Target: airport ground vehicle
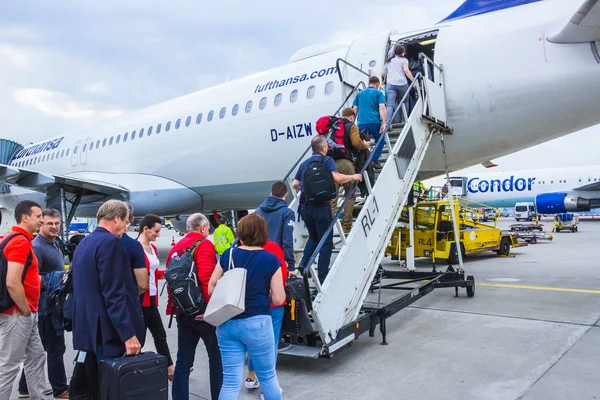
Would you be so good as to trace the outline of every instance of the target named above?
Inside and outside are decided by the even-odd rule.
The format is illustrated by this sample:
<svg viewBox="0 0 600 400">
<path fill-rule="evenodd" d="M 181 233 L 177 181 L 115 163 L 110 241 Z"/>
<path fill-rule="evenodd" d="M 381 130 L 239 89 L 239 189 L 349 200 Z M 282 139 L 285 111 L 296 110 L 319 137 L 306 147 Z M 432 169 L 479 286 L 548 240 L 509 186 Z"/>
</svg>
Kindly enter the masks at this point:
<svg viewBox="0 0 600 400">
<path fill-rule="evenodd" d="M 550 241 L 553 240 L 554 234 L 557 224 L 556 219 L 553 226 L 552 231 L 544 231 L 543 227 L 544 225 L 538 222 L 527 224 L 516 224 L 510 225 L 510 231 L 516 234 L 518 238 L 522 239 L 531 244 L 536 244 L 538 240 L 546 240 Z"/>
<path fill-rule="evenodd" d="M 537 216 L 535 204 L 532 202 L 517 202 L 514 209 L 515 213 L 514 213 L 516 221 L 533 221 Z"/>
<path fill-rule="evenodd" d="M 414 206 L 414 243 L 410 243 L 410 226 L 408 222 L 408 211 L 406 206 L 385 253 L 395 259 L 406 258 L 406 249 L 412 246 L 414 250 L 414 257 L 431 257 L 434 263 L 437 258 L 447 259 L 450 264 L 458 263 L 457 245 L 453 230 L 453 223 L 449 198 L 444 200 L 420 202 Z M 509 255 L 511 247 L 523 246 L 517 240 L 517 235 L 510 232 L 504 232 L 495 226 L 496 217 L 494 217 L 494 224 L 486 224 L 479 222 L 481 216 L 476 207 L 490 208 L 479 204 L 456 198 L 453 202 L 460 233 L 459 241 L 463 256 L 488 251 L 495 251 L 499 255 Z"/>
<path fill-rule="evenodd" d="M 556 225 L 555 229 L 557 233 L 563 230 L 570 230 L 573 232 L 577 232 L 578 230 L 579 216 L 575 214 L 569 213 L 562 213 L 556 215 L 555 219 Z"/>
</svg>

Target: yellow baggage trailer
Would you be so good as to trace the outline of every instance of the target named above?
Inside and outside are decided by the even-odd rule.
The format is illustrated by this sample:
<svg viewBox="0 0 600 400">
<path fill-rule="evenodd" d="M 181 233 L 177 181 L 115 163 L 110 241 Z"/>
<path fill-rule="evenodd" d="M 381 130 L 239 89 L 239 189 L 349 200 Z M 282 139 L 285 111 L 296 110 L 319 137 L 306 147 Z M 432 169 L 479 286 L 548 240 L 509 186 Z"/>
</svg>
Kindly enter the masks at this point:
<svg viewBox="0 0 600 400">
<path fill-rule="evenodd" d="M 458 257 L 451 213 L 450 200 L 444 200 L 417 202 L 414 207 L 414 245 L 410 240 L 410 232 L 408 208 L 404 209 L 389 245 L 386 249 L 386 255 L 391 255 L 392 259 L 406 258 L 406 249 L 412 245 L 414 249 L 414 257 L 431 257 L 434 263 L 438 258 L 447 259 L 450 264 L 458 264 Z M 479 222 L 481 218 L 479 209 L 490 207 L 455 197 L 454 202 L 454 209 L 460 233 L 460 244 L 463 256 L 489 251 L 493 251 L 500 255 L 509 255 L 511 247 L 519 247 L 527 244 L 517 242 L 518 235 L 510 232 L 504 232 L 496 227 L 497 218 L 493 219 L 493 224 Z"/>
</svg>

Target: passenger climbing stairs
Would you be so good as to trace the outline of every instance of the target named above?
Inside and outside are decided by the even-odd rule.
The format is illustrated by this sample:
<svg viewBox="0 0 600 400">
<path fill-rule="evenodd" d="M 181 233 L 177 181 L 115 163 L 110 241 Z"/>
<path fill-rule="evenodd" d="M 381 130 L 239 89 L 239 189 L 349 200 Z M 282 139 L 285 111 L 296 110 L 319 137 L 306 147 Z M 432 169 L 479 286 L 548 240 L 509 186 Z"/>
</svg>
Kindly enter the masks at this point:
<svg viewBox="0 0 600 400">
<path fill-rule="evenodd" d="M 409 197 L 425 154 L 433 136 L 451 133 L 445 122 L 444 90 L 442 69 L 422 55 L 422 62 L 434 65 L 435 77 L 418 75 L 395 111 L 393 120 L 400 112 L 405 123 L 391 125 L 379 139 L 384 142 L 384 151 L 380 162 L 384 167 L 375 174 L 375 179 L 371 182 L 365 168 L 371 162 L 372 154 L 361 172 L 368 193 L 349 233 L 344 235 L 340 219 L 345 204 L 351 196 L 349 192 L 339 204 L 337 214 L 327 232 L 334 234 L 334 249 L 327 278 L 321 285 L 318 279 L 316 260 L 325 240 L 321 240 L 309 261 L 303 278 L 305 283 L 303 305 L 309 315 L 300 315 L 294 307 L 298 306 L 293 302 L 290 318 L 297 324 L 299 318 L 310 322 L 310 327 L 291 335 L 292 348 L 279 352 L 286 354 L 309 356 L 329 356 L 339 349 L 350 343 L 363 331 L 369 330 L 372 336 L 376 323 L 380 323 L 385 342 L 385 316 L 381 316 L 381 310 L 372 309 L 365 301 L 378 273 L 385 249 L 389 242 L 403 208 Z M 298 216 L 294 234 L 295 249 L 300 257 L 308 236 L 304 224 Z M 402 299 L 401 304 L 409 304 L 434 289 L 428 282 L 417 288 L 408 303 Z M 335 116 L 365 86 L 365 82 L 359 82 L 336 111 Z M 291 168 L 286 178 L 291 188 L 292 178 L 299 165 L 308 155 L 308 148 Z M 406 105 L 410 91 L 413 87 L 418 91 L 419 97 L 409 114 Z M 452 274 L 452 283 L 446 287 L 469 286 L 459 273 Z M 293 200 L 290 206 L 298 215 L 299 193 L 292 188 Z M 447 277 L 443 274 L 431 276 L 440 286 Z M 358 328 L 364 322 L 366 327 Z"/>
</svg>

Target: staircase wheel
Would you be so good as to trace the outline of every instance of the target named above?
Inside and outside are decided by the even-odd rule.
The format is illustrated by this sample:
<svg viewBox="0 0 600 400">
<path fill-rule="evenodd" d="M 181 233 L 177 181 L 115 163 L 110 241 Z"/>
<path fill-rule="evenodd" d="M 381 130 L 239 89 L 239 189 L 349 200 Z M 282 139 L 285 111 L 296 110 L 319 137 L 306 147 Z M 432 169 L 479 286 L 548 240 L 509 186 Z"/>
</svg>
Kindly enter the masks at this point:
<svg viewBox="0 0 600 400">
<path fill-rule="evenodd" d="M 471 281 L 472 282 L 472 286 L 470 286 L 466 287 L 467 296 L 471 298 L 472 297 L 474 297 L 475 293 L 475 281 L 473 276 L 472 275 L 468 275 L 466 279 L 467 281 Z"/>
</svg>

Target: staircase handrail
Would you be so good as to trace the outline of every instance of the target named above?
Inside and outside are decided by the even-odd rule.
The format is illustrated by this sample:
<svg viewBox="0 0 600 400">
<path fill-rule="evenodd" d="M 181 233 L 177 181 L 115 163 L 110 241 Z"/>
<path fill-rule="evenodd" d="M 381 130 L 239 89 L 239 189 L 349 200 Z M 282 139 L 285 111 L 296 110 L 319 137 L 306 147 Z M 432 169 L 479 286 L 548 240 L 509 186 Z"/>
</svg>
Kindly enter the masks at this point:
<svg viewBox="0 0 600 400">
<path fill-rule="evenodd" d="M 323 246 L 327 237 L 332 231 L 337 221 L 342 214 L 346 203 L 348 202 L 358 183 L 355 181 L 346 195 L 343 202 L 339 207 L 334 217 L 332 222 L 319 242 L 315 250 L 304 267 L 305 267 L 303 274 L 305 286 L 308 286 L 308 276 L 310 269 L 316 258 Z M 404 105 L 404 103 L 411 91 L 417 81 L 422 79 L 421 72 L 417 73 L 399 104 L 396 108 L 390 121 L 392 121 L 399 111 Z M 370 154 L 367 160 L 361 169 L 359 173 L 363 176 L 373 159 L 374 151 L 370 153 Z M 378 147 L 382 141 L 388 139 L 388 131 L 390 130 L 389 125 L 375 144 L 374 149 Z M 309 297 L 310 310 L 312 308 L 312 302 Z M 405 114 L 405 121 L 408 116 Z M 390 144 L 388 140 L 388 146 Z"/>
<path fill-rule="evenodd" d="M 296 161 L 288 172 L 287 172 L 282 181 L 286 182 L 290 176 L 296 169 L 297 167 L 304 158 L 306 154 L 307 154 L 311 147 L 309 144 L 305 150 L 304 150 L 302 154 Z M 337 115 L 341 110 L 346 103 L 355 92 L 362 86 L 362 89 L 366 88 L 366 84 L 362 81 L 357 84 L 340 105 L 337 109 L 332 115 Z"/>
</svg>

